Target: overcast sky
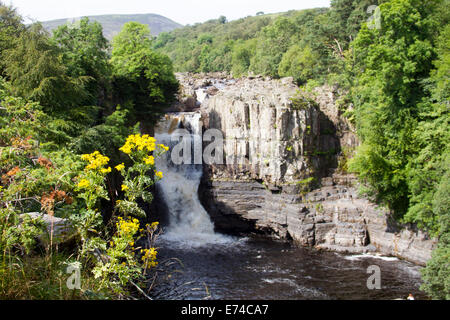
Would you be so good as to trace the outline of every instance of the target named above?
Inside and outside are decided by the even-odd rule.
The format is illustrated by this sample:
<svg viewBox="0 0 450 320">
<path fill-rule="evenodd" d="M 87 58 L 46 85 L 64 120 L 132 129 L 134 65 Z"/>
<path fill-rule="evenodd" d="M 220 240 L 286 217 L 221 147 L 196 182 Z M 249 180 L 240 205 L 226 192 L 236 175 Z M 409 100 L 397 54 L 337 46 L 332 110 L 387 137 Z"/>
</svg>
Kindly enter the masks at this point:
<svg viewBox="0 0 450 320">
<path fill-rule="evenodd" d="M 325 7 L 329 6 L 330 0 L 223 0 L 221 1 L 211 0 L 97 0 L 0 0 L 7 4 L 12 4 L 26 18 L 41 21 L 92 15 L 117 14 L 153 13 L 162 15 L 175 21 L 182 24 L 191 24 L 217 18 L 222 15 L 226 16 L 229 21 L 250 15 L 254 15 L 260 11 L 267 13 L 273 13 L 287 11 L 293 9 L 300 9 L 320 7 Z"/>
</svg>

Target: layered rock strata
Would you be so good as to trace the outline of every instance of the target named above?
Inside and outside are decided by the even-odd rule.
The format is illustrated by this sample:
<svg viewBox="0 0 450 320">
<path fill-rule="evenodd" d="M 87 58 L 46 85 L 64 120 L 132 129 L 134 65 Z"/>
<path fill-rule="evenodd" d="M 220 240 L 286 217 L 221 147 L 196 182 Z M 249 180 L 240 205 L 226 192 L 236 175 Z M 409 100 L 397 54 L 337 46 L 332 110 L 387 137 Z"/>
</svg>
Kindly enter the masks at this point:
<svg viewBox="0 0 450 320">
<path fill-rule="evenodd" d="M 207 92 L 200 103 L 197 99 L 197 112 L 201 112 L 204 129 L 216 129 L 222 132 L 224 139 L 223 164 L 204 165 L 204 173 L 199 192 L 202 203 L 211 216 L 218 230 L 237 233 L 254 232 L 264 232 L 281 239 L 289 239 L 300 245 L 344 252 L 361 253 L 370 251 L 400 257 L 422 265 L 429 259 L 437 241 L 410 226 L 399 226 L 391 218 L 388 210 L 378 206 L 358 194 L 358 186 L 355 177 L 344 172 L 348 155 L 358 146 L 358 140 L 351 125 L 341 115 L 336 103 L 335 90 L 326 86 L 318 88 L 307 94 L 298 94 L 298 88 L 290 78 L 276 80 L 257 77 L 234 80 L 225 75 L 216 75 L 193 78 L 187 75 L 178 75 L 184 90 L 196 98 L 198 92 Z"/>
</svg>

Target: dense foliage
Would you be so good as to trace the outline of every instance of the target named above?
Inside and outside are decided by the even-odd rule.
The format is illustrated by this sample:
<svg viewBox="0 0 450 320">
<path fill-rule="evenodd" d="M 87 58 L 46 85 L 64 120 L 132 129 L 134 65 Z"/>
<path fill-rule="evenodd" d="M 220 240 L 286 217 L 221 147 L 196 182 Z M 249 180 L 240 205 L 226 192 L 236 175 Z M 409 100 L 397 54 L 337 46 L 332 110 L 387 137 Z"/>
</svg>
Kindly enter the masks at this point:
<svg viewBox="0 0 450 320">
<path fill-rule="evenodd" d="M 174 94 L 178 88 L 178 83 L 174 75 L 171 62 L 167 56 L 157 53 L 152 50 L 152 43 L 150 39 L 150 31 L 147 26 L 134 22 L 130 22 L 125 25 L 120 33 L 114 38 L 111 62 L 113 69 L 114 80 L 116 95 L 131 109 L 138 119 L 145 118 L 152 122 L 156 121 L 163 111 L 165 106 L 174 99 Z"/>
<path fill-rule="evenodd" d="M 233 72 L 234 76 L 246 75 L 248 72 L 276 77 L 281 76 L 293 76 L 299 83 L 303 83 L 310 79 L 323 80 L 328 73 L 336 71 L 335 66 L 350 42 L 356 35 L 362 22 L 370 16 L 366 11 L 368 4 L 377 4 L 377 1 L 332 1 L 332 10 L 323 8 L 268 15 L 258 15 L 228 22 L 224 18 L 175 30 L 169 33 L 161 33 L 154 43 L 154 48 L 158 51 L 166 54 L 172 59 L 176 71 L 204 72 L 223 71 Z"/>
<path fill-rule="evenodd" d="M 449 244 L 448 240 L 450 215 L 448 174 L 450 170 L 449 89 L 449 48 L 448 1 L 438 1 L 397 0 L 384 2 L 380 5 L 381 17 L 381 28 L 373 28 L 363 25 L 356 39 L 351 44 L 351 58 L 353 62 L 353 86 L 349 87 L 351 100 L 354 104 L 354 118 L 362 144 L 350 166 L 365 184 L 367 193 L 390 208 L 399 221 L 413 223 L 440 239 L 440 244 L 424 272 L 424 288 L 435 298 L 450 298 Z"/>
<path fill-rule="evenodd" d="M 170 103 L 178 89 L 171 62 L 167 57 L 152 50 L 148 27 L 137 23 L 127 24 L 111 45 L 104 37 L 101 25 L 85 18 L 72 25 L 62 25 L 50 36 L 40 24 L 24 25 L 21 18 L 14 9 L 0 3 L 0 261 L 0 298 L 9 299 L 126 298 L 132 287 L 141 295 L 140 283 L 151 268 L 157 264 L 153 240 L 158 224 L 141 227 L 142 221 L 148 219 L 139 204 L 152 202 L 151 187 L 163 174 L 154 170 L 154 159 L 168 149 L 164 146 L 156 145 L 153 138 L 138 134 L 139 126 L 146 127 L 158 120 L 164 107 Z M 63 282 L 66 266 L 81 267 L 83 279 L 81 290 L 69 290 Z M 69 239 L 56 234 L 56 230 L 45 223 L 50 217 L 64 218 L 71 223 L 73 232 Z M 39 212 L 45 215 L 37 218 L 29 212 Z M 141 247 L 135 246 L 134 242 L 140 239 Z M 118 85 L 125 89 L 117 94 Z"/>
</svg>

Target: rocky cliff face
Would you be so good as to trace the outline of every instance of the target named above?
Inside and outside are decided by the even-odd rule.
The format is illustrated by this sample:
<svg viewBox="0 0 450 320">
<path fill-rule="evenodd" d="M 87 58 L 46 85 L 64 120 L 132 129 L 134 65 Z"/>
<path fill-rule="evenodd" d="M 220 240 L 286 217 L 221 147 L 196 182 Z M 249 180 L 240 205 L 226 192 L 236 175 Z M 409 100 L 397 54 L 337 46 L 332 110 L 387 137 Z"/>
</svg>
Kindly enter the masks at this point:
<svg viewBox="0 0 450 320">
<path fill-rule="evenodd" d="M 245 180 L 251 179 L 261 181 L 271 186 L 276 187 L 306 179 L 312 176 L 329 175 L 327 168 L 333 167 L 334 156 L 340 149 L 339 141 L 336 137 L 336 127 L 320 109 L 314 101 L 306 99 L 294 104 L 291 99 L 296 94 L 298 89 L 289 78 L 281 80 L 266 80 L 258 78 L 256 79 L 241 79 L 232 85 L 228 86 L 205 102 L 201 109 L 205 129 L 212 128 L 222 130 L 224 137 L 225 166 L 211 166 L 213 179 L 226 178 Z"/>
<path fill-rule="evenodd" d="M 281 239 L 289 239 L 300 245 L 313 246 L 324 249 L 356 253 L 374 251 L 403 258 L 423 265 L 430 257 L 436 242 L 424 234 L 411 228 L 399 226 L 391 220 L 388 210 L 377 206 L 358 194 L 358 186 L 355 177 L 345 173 L 346 155 L 358 145 L 358 140 L 350 124 L 341 117 L 335 102 L 335 95 L 332 88 L 326 87 L 318 88 L 307 97 L 297 95 L 297 88 L 290 78 L 275 80 L 258 77 L 235 80 L 219 75 L 199 77 L 193 81 L 191 76 L 184 75 L 179 77 L 188 95 L 196 100 L 196 106 L 201 113 L 204 129 L 219 129 L 224 135 L 224 163 L 220 165 L 205 165 L 203 179 L 199 192 L 202 203 L 213 219 L 218 230 L 233 232 L 264 232 Z M 201 95 L 201 103 L 196 99 Z"/>
<path fill-rule="evenodd" d="M 343 181 L 351 179 L 347 176 L 336 175 L 327 182 L 331 183 L 301 196 L 287 192 L 274 193 L 257 182 L 229 181 L 205 179 L 200 191 L 201 198 L 204 205 L 210 213 L 218 230 L 233 232 L 251 232 L 256 230 L 261 232 L 268 233 L 277 238 L 291 240 L 300 245 L 341 252 L 358 253 L 375 252 L 395 256 L 423 265 L 431 256 L 431 252 L 436 243 L 425 234 L 414 229 L 402 228 L 389 220 L 388 211 L 357 195 L 357 189 L 351 185 L 344 185 Z"/>
</svg>

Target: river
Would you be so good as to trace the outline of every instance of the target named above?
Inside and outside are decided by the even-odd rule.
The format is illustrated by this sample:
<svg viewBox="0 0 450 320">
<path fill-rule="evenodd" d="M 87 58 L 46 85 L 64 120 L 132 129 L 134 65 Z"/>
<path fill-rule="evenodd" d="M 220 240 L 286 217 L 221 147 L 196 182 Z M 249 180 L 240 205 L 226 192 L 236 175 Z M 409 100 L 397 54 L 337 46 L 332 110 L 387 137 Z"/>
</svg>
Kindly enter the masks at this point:
<svg viewBox="0 0 450 320">
<path fill-rule="evenodd" d="M 346 255 L 303 248 L 297 248 L 289 244 L 258 237 L 236 238 L 226 244 L 214 244 L 198 247 L 176 241 L 172 242 L 163 238 L 158 243 L 160 255 L 159 259 L 163 264 L 164 271 L 158 276 L 158 284 L 152 293 L 156 299 L 227 299 L 236 300 L 247 299 L 280 300 L 361 299 L 370 300 L 406 298 L 411 292 L 417 300 L 427 297 L 419 290 L 420 280 L 419 266 L 393 258 L 364 255 Z M 381 290 L 368 290 L 366 281 L 372 273 L 368 274 L 366 269 L 372 265 L 380 266 L 381 273 Z M 172 264 L 167 267 L 165 262 L 168 258 Z"/>
</svg>

